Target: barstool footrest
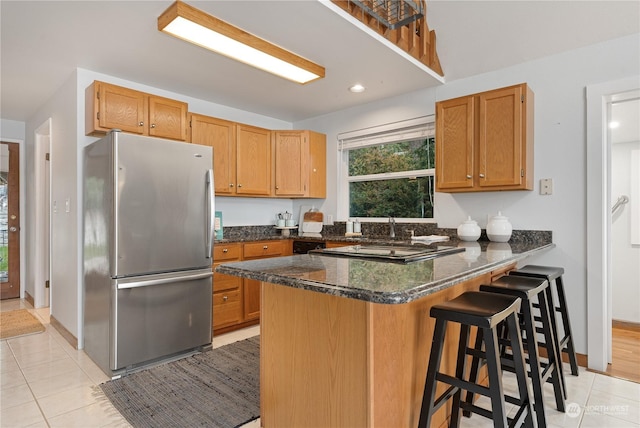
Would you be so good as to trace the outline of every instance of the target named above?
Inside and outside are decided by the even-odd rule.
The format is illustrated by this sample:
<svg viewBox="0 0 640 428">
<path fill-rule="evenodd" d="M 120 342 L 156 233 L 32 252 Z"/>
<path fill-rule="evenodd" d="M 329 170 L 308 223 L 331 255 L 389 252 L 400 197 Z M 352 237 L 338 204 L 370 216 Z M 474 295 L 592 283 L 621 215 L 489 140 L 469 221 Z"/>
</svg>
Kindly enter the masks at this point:
<svg viewBox="0 0 640 428">
<path fill-rule="evenodd" d="M 433 412 L 437 411 L 440 407 L 448 401 L 459 389 L 459 388 L 455 386 L 451 386 L 441 395 L 437 398 L 434 402 Z"/>
<path fill-rule="evenodd" d="M 490 389 L 484 386 L 470 382 L 459 379 L 458 378 L 441 373 L 437 373 L 436 378 L 438 381 L 445 382 L 450 385 L 457 389 L 462 389 L 473 392 L 475 394 L 480 394 L 485 396 L 490 397 Z"/>
</svg>

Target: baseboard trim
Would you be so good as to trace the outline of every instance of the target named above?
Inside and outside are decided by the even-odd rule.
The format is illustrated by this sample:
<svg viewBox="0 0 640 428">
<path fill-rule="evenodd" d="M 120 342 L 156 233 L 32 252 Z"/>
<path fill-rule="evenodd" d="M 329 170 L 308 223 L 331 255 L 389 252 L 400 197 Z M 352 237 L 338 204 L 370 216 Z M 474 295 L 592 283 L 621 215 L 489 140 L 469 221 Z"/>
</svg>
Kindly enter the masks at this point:
<svg viewBox="0 0 640 428">
<path fill-rule="evenodd" d="M 588 360 L 587 355 L 576 353 L 576 357 L 578 365 L 579 366 L 584 367 L 588 367 Z M 540 357 L 547 358 L 546 348 L 540 347 L 538 349 Z M 564 363 L 570 363 L 569 357 L 567 353 L 563 352 L 562 355 L 562 359 Z"/>
<path fill-rule="evenodd" d="M 626 321 L 617 320 L 613 319 L 612 322 L 612 328 L 616 328 L 635 332 L 640 332 L 640 323 L 637 323 Z"/>
<path fill-rule="evenodd" d="M 25 299 L 31 306 L 35 308 L 34 299 L 26 290 L 25 292 Z"/>
<path fill-rule="evenodd" d="M 78 349 L 78 342 L 76 337 L 70 332 L 52 315 L 50 317 L 50 325 L 55 328 L 68 343 L 74 347 L 74 349 Z"/>
</svg>

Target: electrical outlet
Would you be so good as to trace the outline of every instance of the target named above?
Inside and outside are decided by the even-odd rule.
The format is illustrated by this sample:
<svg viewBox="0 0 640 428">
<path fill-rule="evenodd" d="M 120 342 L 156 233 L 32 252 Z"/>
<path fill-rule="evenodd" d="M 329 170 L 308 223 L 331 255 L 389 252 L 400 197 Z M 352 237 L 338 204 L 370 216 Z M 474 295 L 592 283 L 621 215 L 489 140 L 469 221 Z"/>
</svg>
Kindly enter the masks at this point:
<svg viewBox="0 0 640 428">
<path fill-rule="evenodd" d="M 65 203 L 65 212 L 68 213 L 70 212 L 70 198 L 66 198 Z"/>
<path fill-rule="evenodd" d="M 553 191 L 553 180 L 550 178 L 546 179 L 541 179 L 540 182 L 540 194 L 543 195 L 551 195 Z"/>
</svg>

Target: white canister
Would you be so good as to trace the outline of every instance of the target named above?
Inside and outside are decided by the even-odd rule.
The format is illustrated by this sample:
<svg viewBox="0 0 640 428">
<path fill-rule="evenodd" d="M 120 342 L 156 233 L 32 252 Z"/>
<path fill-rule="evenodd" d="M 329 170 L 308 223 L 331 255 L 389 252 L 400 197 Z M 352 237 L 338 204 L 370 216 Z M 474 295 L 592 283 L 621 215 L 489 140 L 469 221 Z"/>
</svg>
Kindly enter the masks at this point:
<svg viewBox="0 0 640 428">
<path fill-rule="evenodd" d="M 486 232 L 488 237 L 490 241 L 497 242 L 508 242 L 511 236 L 512 232 L 512 226 L 507 217 L 503 216 L 500 211 L 496 216 L 491 217 L 487 225 Z"/>
<path fill-rule="evenodd" d="M 467 220 L 460 224 L 457 229 L 457 234 L 460 240 L 465 241 L 477 241 L 481 234 L 481 230 L 476 221 L 472 220 L 470 215 Z"/>
<path fill-rule="evenodd" d="M 350 218 L 349 218 L 346 223 L 346 233 L 353 233 L 353 220 Z"/>
<path fill-rule="evenodd" d="M 356 233 L 361 233 L 361 224 L 357 218 L 353 224 L 353 232 Z"/>
</svg>

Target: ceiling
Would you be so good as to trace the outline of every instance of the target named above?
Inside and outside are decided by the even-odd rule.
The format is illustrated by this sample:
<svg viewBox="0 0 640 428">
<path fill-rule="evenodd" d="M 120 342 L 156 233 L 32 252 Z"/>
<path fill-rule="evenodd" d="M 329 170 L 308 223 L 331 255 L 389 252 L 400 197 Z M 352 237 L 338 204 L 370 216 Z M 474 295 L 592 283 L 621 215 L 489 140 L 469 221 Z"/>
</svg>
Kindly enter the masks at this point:
<svg viewBox="0 0 640 428">
<path fill-rule="evenodd" d="M 173 1 L 14 1 L 0 0 L 0 81 L 1 87 L 0 118 L 26 122 L 79 67 L 192 97 L 292 122 L 397 95 L 442 84 L 407 60 L 371 37 L 316 0 L 280 1 L 208 1 L 186 0 L 190 4 L 326 67 L 326 78 L 304 85 L 298 85 L 176 39 L 157 30 L 157 18 Z M 427 1 L 427 19 L 430 28 L 436 31 L 439 58 L 448 82 L 510 66 L 557 53 L 640 32 L 640 1 Z M 353 94 L 346 89 L 358 81 L 368 88 L 363 94 Z"/>
</svg>

